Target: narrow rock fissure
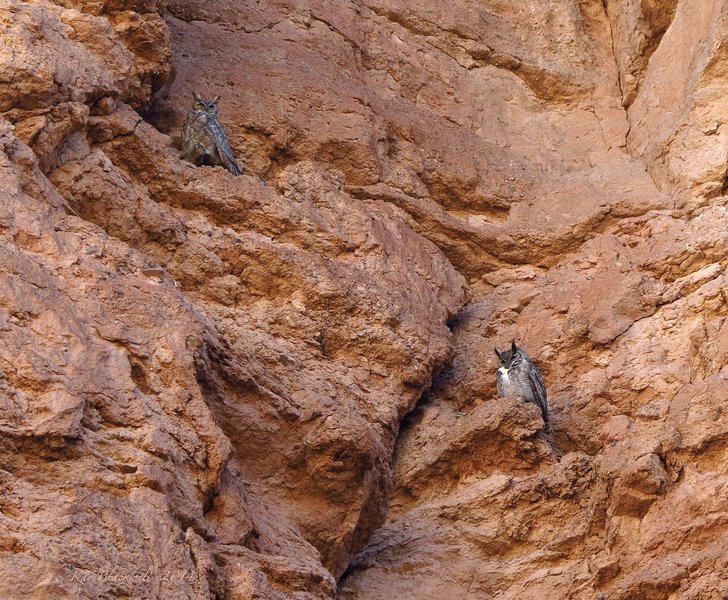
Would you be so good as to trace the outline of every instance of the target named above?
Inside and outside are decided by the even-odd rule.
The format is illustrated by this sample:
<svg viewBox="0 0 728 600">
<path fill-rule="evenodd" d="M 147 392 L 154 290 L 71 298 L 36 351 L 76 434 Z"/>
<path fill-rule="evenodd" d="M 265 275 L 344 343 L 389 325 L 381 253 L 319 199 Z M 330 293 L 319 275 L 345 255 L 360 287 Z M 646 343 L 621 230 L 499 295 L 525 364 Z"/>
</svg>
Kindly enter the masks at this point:
<svg viewBox="0 0 728 600">
<path fill-rule="evenodd" d="M 452 365 L 452 359 L 445 363 L 432 378 L 432 382 L 429 388 L 422 393 L 412 409 L 403 416 L 400 422 L 391 461 L 392 474 L 396 471 L 396 466 L 400 456 L 402 441 L 417 426 L 423 410 L 432 400 L 433 396 L 447 381 L 450 376 L 450 372 Z M 376 537 L 378 529 L 371 533 L 366 545 L 354 556 L 337 582 L 337 588 L 342 588 L 345 584 L 347 579 L 352 576 L 360 565 L 362 555 L 371 556 L 371 543 Z M 457 322 L 459 312 L 448 321 L 448 326 L 452 331 L 452 323 Z M 388 513 L 390 507 L 391 495 L 388 501 Z M 389 493 L 394 489 L 390 486 Z"/>
<path fill-rule="evenodd" d="M 621 104 L 626 114 L 627 108 L 627 102 L 625 88 L 622 71 L 617 58 L 617 50 L 615 46 L 615 42 L 614 29 L 611 18 L 609 14 L 608 6 L 609 0 L 602 0 L 603 13 L 608 27 L 611 51 L 614 62 L 614 67 L 617 73 L 617 81 L 622 100 Z"/>
</svg>

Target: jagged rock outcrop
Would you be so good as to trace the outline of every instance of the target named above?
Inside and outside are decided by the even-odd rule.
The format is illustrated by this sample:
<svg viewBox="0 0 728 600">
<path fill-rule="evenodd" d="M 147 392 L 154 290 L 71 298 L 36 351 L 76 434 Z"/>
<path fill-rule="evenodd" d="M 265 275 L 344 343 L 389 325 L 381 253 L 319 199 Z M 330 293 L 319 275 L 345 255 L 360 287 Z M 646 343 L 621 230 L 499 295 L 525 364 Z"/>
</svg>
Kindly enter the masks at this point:
<svg viewBox="0 0 728 600">
<path fill-rule="evenodd" d="M 698 12 L 685 1 L 453 2 L 278 2 L 0 0 L 0 414 L 2 598 L 500 598 L 721 598 L 727 593 L 724 414 L 728 354 L 724 107 L 724 3 L 715 0 Z M 195 90 L 221 96 L 220 117 L 248 174 L 236 178 L 220 168 L 194 166 L 180 159 L 178 134 Z M 496 398 L 494 346 L 516 339 L 540 365 L 548 385 L 554 432 L 542 435 L 539 411 L 515 398 Z"/>
</svg>

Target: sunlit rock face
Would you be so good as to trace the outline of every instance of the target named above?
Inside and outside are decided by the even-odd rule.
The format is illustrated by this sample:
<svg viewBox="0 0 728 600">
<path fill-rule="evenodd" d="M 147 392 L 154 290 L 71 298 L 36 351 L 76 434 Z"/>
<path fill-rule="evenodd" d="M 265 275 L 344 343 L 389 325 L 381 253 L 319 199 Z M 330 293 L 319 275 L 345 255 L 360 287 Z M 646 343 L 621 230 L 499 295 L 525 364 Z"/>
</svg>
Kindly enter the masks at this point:
<svg viewBox="0 0 728 600">
<path fill-rule="evenodd" d="M 0 0 L 0 569 L 0 598 L 328 599 L 461 598 L 721 598 L 728 593 L 725 416 L 728 353 L 726 163 L 726 5 L 713 1 L 697 11 L 686 2 L 570 1 L 267 2 Z M 219 115 L 245 176 L 182 161 L 178 135 L 195 93 L 220 98 Z M 544 435 L 539 410 L 517 398 L 497 398 L 495 346 L 506 347 L 514 338 L 539 365 L 547 384 L 553 431 Z"/>
</svg>

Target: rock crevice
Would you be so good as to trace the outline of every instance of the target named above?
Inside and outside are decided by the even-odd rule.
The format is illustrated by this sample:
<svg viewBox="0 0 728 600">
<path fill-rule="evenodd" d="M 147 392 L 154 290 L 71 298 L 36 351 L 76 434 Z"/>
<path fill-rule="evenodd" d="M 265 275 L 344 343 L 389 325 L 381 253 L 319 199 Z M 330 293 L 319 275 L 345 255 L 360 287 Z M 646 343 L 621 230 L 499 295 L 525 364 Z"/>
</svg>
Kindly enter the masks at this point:
<svg viewBox="0 0 728 600">
<path fill-rule="evenodd" d="M 697 13 L 682 2 L 469 2 L 257 2 L 5 0 L 0 15 L 0 391 L 0 541 L 2 598 L 105 598 L 354 599 L 499 597 L 708 598 L 725 596 L 725 419 L 722 408 L 728 356 L 724 109 L 724 5 L 716 1 Z M 194 90 L 221 96 L 220 115 L 246 176 L 183 162 L 177 136 Z M 540 365 L 548 386 L 554 432 L 545 436 L 538 410 L 516 398 L 496 398 L 494 348 L 515 338 Z"/>
</svg>

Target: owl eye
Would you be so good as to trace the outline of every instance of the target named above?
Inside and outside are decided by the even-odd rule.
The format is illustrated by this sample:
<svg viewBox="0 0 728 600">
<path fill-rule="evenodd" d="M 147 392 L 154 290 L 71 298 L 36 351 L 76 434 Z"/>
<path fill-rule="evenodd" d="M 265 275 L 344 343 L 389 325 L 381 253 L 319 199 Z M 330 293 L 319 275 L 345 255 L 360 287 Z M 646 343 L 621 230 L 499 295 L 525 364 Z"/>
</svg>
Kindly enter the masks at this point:
<svg viewBox="0 0 728 600">
<path fill-rule="evenodd" d="M 204 104 L 200 102 L 196 102 L 194 106 L 195 109 L 204 109 L 205 107 L 205 105 Z"/>
</svg>

